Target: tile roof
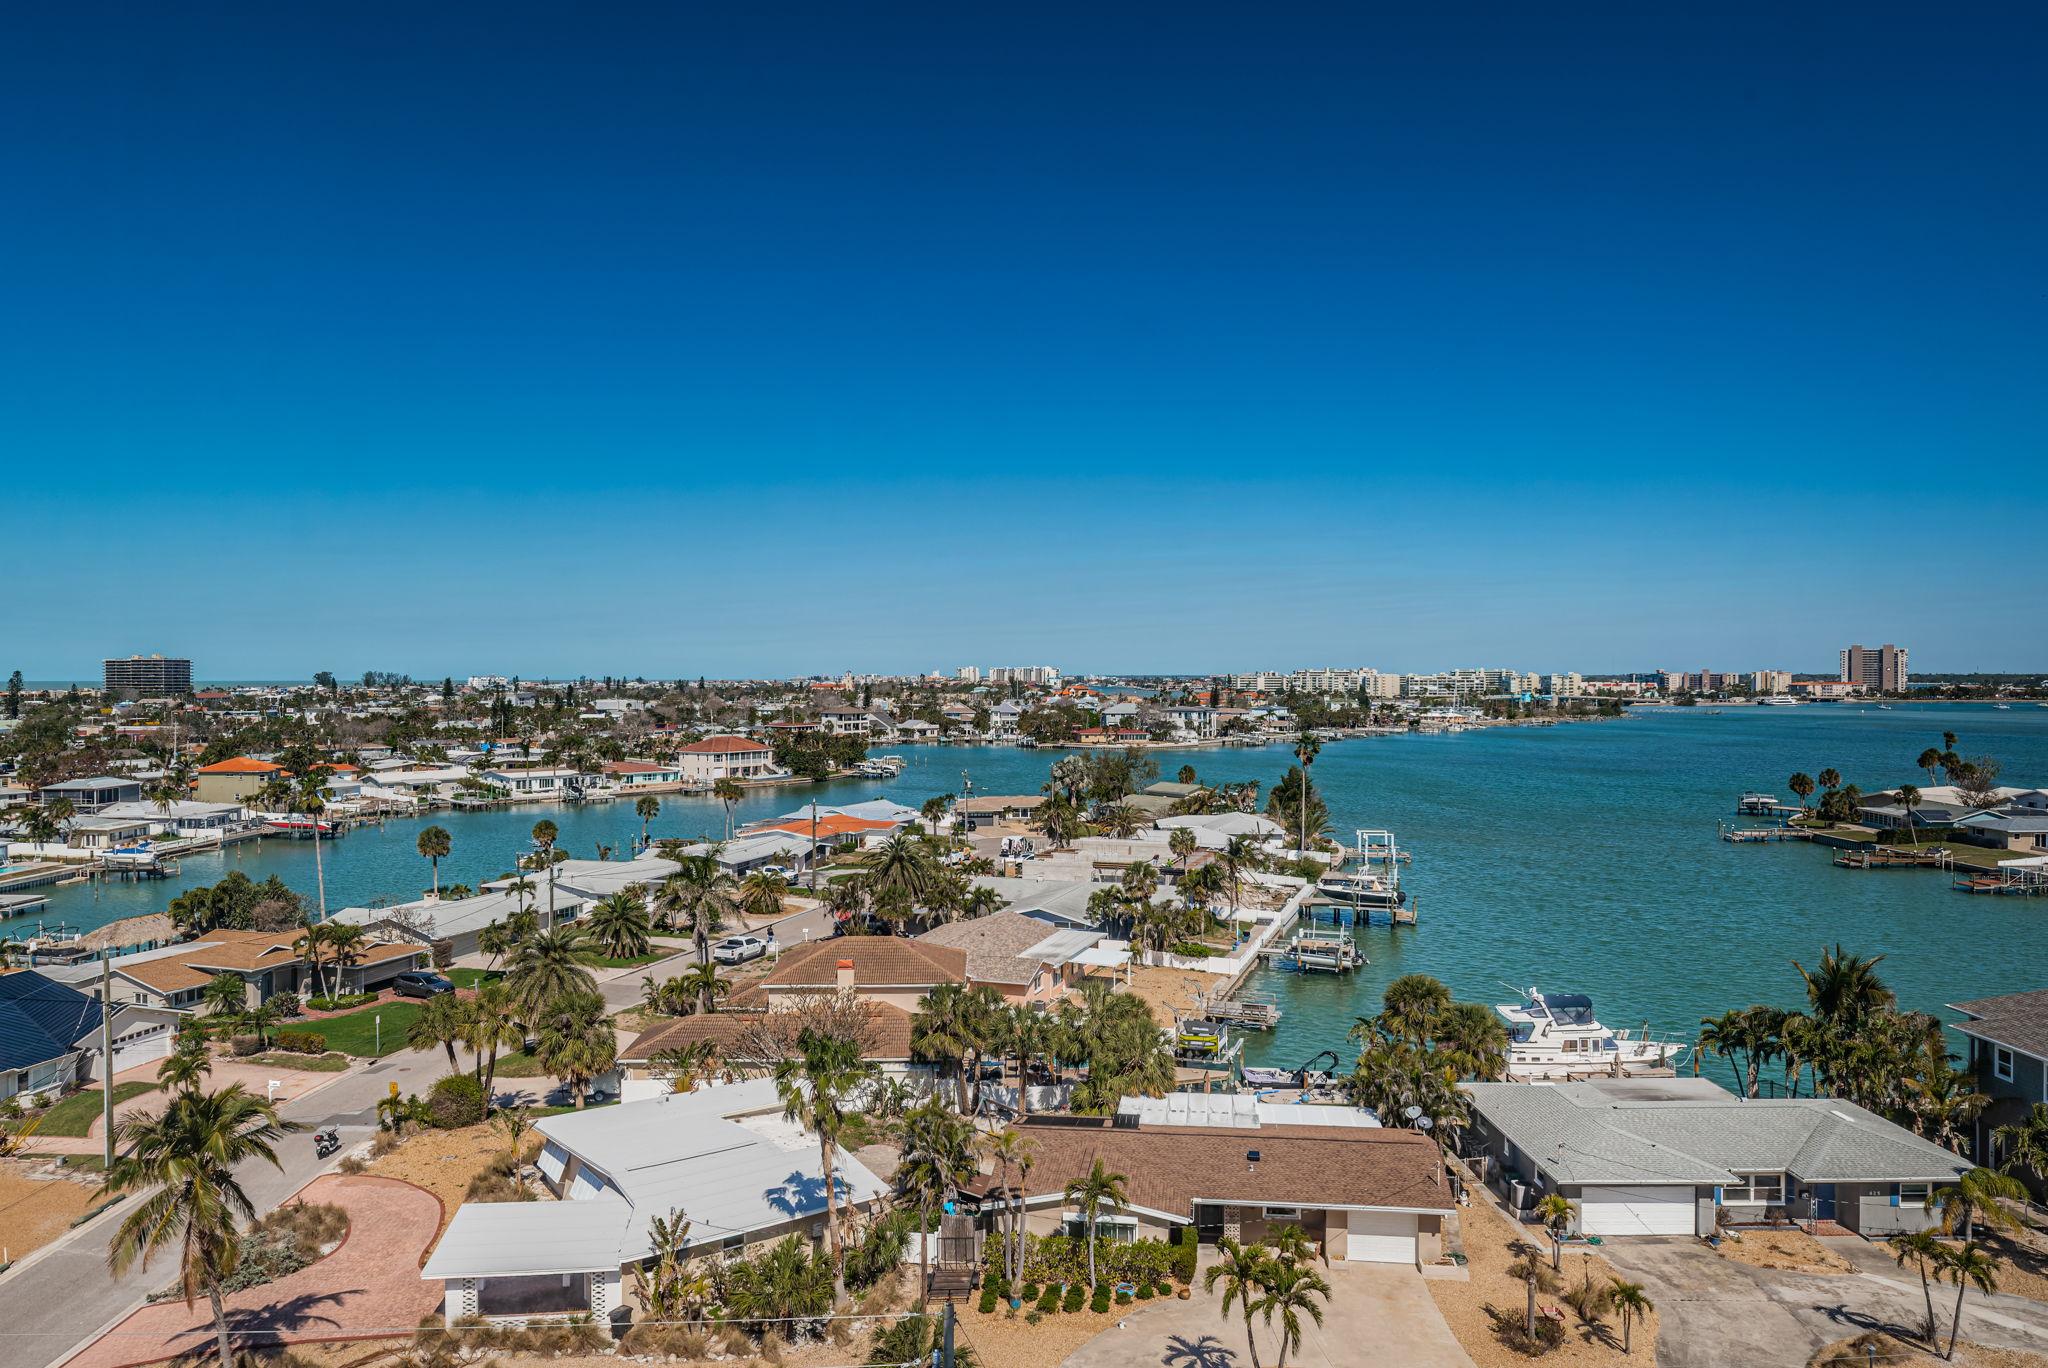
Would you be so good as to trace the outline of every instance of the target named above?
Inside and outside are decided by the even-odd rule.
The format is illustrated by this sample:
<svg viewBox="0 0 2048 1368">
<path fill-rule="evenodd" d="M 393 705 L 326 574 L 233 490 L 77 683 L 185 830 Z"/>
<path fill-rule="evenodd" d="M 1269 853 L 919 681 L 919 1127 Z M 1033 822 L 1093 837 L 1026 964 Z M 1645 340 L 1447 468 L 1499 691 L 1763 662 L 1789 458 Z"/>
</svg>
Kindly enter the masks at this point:
<svg viewBox="0 0 2048 1368">
<path fill-rule="evenodd" d="M 949 982 L 966 982 L 966 951 L 892 936 L 852 936 L 811 942 L 785 950 L 774 968 L 761 982 L 769 988 L 832 987 L 838 983 L 838 963 L 843 960 L 852 962 L 855 989 L 922 987 Z"/>
<path fill-rule="evenodd" d="M 967 972 L 972 981 L 1013 986 L 1029 985 L 1043 961 L 1019 957 L 1047 940 L 1052 931 L 1044 920 L 1008 911 L 937 926 L 915 938 L 919 943 L 956 948 L 965 951 Z"/>
<path fill-rule="evenodd" d="M 1125 1175 L 1124 1187 L 1131 1205 L 1189 1219 L 1197 1202 L 1388 1208 L 1445 1212 L 1453 1206 L 1435 1143 L 1418 1132 L 1387 1129 L 1288 1127 L 1286 1131 L 1104 1125 L 1100 1127 L 1026 1123 L 1013 1128 L 1031 1142 L 1034 1158 L 1026 1196 L 1057 1194 L 1070 1182 L 1087 1176 L 1098 1157 L 1108 1171 Z"/>
<path fill-rule="evenodd" d="M 710 737 L 679 747 L 682 752 L 712 754 L 724 754 L 742 752 L 767 752 L 770 748 L 763 743 L 749 738 L 729 734 Z"/>
<path fill-rule="evenodd" d="M 814 828 L 809 819 L 781 821 L 758 824 L 744 829 L 741 836 L 758 835 L 770 832 L 781 832 L 808 837 L 814 833 L 820 837 L 854 835 L 869 832 L 893 829 L 902 824 L 893 821 L 864 819 L 840 815 L 820 815 Z"/>
<path fill-rule="evenodd" d="M 1954 1029 L 1963 1034 L 2021 1051 L 2037 1058 L 2048 1059 L 2048 988 L 1950 1004 L 1953 1010 L 1963 1013 L 1973 1019 L 1952 1025 Z"/>
<path fill-rule="evenodd" d="M 772 1012 L 725 1010 L 659 1022 L 645 1031 L 618 1054 L 623 1063 L 642 1063 L 663 1050 L 685 1046 L 701 1040 L 711 1041 L 722 1059 L 736 1059 L 731 1050 L 755 1026 L 765 1021 L 770 1027 L 787 1026 L 776 1034 L 788 1037 L 788 1049 L 792 1053 L 802 1014 L 795 1012 Z M 868 1003 L 871 1035 L 865 1044 L 864 1057 L 873 1060 L 908 1060 L 911 1056 L 912 1017 L 906 1010 L 887 1004 Z"/>
<path fill-rule="evenodd" d="M 258 760 L 244 756 L 201 767 L 197 772 L 201 774 L 230 774 L 235 773 L 266 774 L 282 772 L 282 767 L 273 763 Z"/>
</svg>

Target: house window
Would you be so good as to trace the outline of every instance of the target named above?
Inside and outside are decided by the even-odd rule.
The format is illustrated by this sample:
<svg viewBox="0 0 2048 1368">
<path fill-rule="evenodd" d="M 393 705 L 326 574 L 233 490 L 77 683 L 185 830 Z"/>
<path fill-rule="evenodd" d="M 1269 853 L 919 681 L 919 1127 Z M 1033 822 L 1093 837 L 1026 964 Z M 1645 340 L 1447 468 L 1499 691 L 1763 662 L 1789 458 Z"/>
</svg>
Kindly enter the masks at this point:
<svg viewBox="0 0 2048 1368">
<path fill-rule="evenodd" d="M 1135 1219 L 1112 1217 L 1101 1217 L 1096 1220 L 1096 1231 L 1098 1240 L 1113 1243 L 1132 1243 L 1137 1235 Z M 1083 1219 L 1078 1214 L 1063 1217 L 1062 1234 L 1077 1238 L 1086 1238 L 1086 1229 Z"/>
<path fill-rule="evenodd" d="M 1722 1204 L 1759 1204 L 1768 1205 L 1783 1204 L 1783 1175 L 1778 1173 L 1736 1174 L 1736 1182 L 1722 1185 Z"/>
<path fill-rule="evenodd" d="M 1299 1220 L 1301 1215 L 1301 1209 L 1296 1206 L 1265 1206 L 1262 1211 L 1267 1219 L 1292 1221 Z"/>
<path fill-rule="evenodd" d="M 1993 1046 L 1993 1075 L 2001 1081 L 2012 1081 L 2014 1077 L 2014 1055 L 2012 1050 L 2001 1046 Z"/>
<path fill-rule="evenodd" d="M 1924 1182 L 1919 1183 L 1901 1183 L 1897 1185 L 1899 1205 L 1924 1206 L 1930 1197 L 1932 1184 Z"/>
</svg>

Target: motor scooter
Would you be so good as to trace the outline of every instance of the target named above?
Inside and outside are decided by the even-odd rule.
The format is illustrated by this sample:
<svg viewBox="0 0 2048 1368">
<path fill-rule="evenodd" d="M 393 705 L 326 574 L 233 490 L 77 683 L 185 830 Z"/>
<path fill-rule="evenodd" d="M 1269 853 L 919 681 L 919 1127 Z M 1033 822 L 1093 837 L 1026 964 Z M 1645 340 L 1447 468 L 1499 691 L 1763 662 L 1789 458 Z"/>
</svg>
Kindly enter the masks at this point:
<svg viewBox="0 0 2048 1368">
<path fill-rule="evenodd" d="M 315 1131 L 313 1138 L 316 1158 L 323 1159 L 337 1151 L 342 1146 L 337 1127 L 328 1127 Z"/>
</svg>

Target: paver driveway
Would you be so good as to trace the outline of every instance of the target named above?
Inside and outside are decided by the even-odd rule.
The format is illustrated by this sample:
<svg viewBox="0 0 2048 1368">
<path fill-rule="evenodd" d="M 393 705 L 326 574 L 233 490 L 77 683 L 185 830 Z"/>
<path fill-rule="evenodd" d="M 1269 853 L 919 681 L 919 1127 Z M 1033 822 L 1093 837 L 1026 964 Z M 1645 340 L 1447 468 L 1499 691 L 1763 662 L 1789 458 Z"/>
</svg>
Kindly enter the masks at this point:
<svg viewBox="0 0 2048 1368">
<path fill-rule="evenodd" d="M 231 1329 L 244 1332 L 240 1345 L 346 1339 L 354 1335 L 412 1326 L 440 1302 L 438 1287 L 419 1278 L 421 1254 L 440 1229 L 441 1204 L 433 1194 L 410 1184 L 380 1177 L 328 1175 L 315 1180 L 299 1194 L 306 1202 L 339 1204 L 350 1213 L 350 1234 L 338 1249 L 301 1272 L 226 1297 Z M 178 1299 L 136 1311 L 69 1360 L 64 1368 L 123 1368 L 210 1347 L 214 1332 L 207 1304 L 203 1298 L 190 1309 Z M 164 1286 L 176 1282 L 175 1251 L 151 1261 Z"/>
<path fill-rule="evenodd" d="M 1906 1332 L 1924 1320 L 1924 1301 L 1916 1274 L 1899 1272 L 1877 1247 L 1854 1241 L 1858 1248 L 1840 1250 L 1860 1271 L 1831 1276 L 1762 1269 L 1718 1256 L 1691 1237 L 1625 1237 L 1610 1240 L 1602 1252 L 1623 1276 L 1642 1283 L 1660 1313 L 1657 1355 L 1661 1368 L 1721 1368 L 1734 1363 L 1749 1368 L 1802 1368 L 1819 1346 L 1873 1329 Z M 2048 1353 L 2048 1305 L 2007 1294 L 1984 1299 L 1973 1291 L 1965 1304 L 1963 1339 Z M 1936 1297 L 1944 1328 L 1954 1289 Z"/>
<path fill-rule="evenodd" d="M 1303 1344 L 1287 1361 L 1302 1368 L 1352 1368 L 1369 1345 L 1375 1359 L 1409 1368 L 1473 1368 L 1472 1360 L 1455 1340 L 1416 1269 L 1397 1265 L 1339 1264 L 1317 1269 L 1333 1287 L 1322 1326 L 1305 1317 Z M 1134 1306 L 1118 1328 L 1107 1330 L 1070 1355 L 1062 1368 L 1249 1368 L 1243 1319 L 1234 1309 L 1228 1320 L 1220 1314 L 1221 1296 L 1198 1292 L 1186 1302 L 1173 1299 Z M 1275 1332 L 1255 1321 L 1261 1362 L 1270 1364 L 1279 1356 Z"/>
</svg>

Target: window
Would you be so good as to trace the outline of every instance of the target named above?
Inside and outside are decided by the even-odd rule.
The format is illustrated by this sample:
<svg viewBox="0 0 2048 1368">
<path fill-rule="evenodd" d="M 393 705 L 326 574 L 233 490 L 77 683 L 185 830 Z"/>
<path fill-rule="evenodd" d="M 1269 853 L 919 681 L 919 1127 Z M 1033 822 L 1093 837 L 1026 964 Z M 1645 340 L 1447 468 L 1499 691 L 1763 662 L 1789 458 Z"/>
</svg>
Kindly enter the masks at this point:
<svg viewBox="0 0 2048 1368">
<path fill-rule="evenodd" d="M 1721 1198 L 1722 1204 L 1757 1204 L 1770 1205 L 1781 1204 L 1783 1200 L 1783 1175 L 1778 1173 L 1736 1174 L 1736 1182 L 1723 1185 Z"/>
<path fill-rule="evenodd" d="M 1919 1183 L 1901 1183 L 1897 1185 L 1899 1205 L 1906 1206 L 1924 1206 L 1931 1194 L 1931 1184 L 1924 1182 Z"/>
<path fill-rule="evenodd" d="M 1137 1238 L 1136 1221 L 1130 1218 L 1102 1217 L 1095 1222 L 1098 1240 L 1110 1243 L 1131 1243 Z M 1086 1230 L 1083 1220 L 1079 1215 L 1069 1215 L 1063 1217 L 1061 1234 L 1071 1237 L 1085 1238 Z"/>
<path fill-rule="evenodd" d="M 1269 1206 L 1263 1208 L 1264 1216 L 1270 1220 L 1299 1220 L 1301 1213 L 1300 1208 L 1295 1206 Z"/>
<path fill-rule="evenodd" d="M 1993 1046 L 1993 1073 L 1996 1078 L 2003 1081 L 2012 1081 L 2014 1077 L 2014 1055 L 2011 1049 L 2000 1046 Z"/>
</svg>

